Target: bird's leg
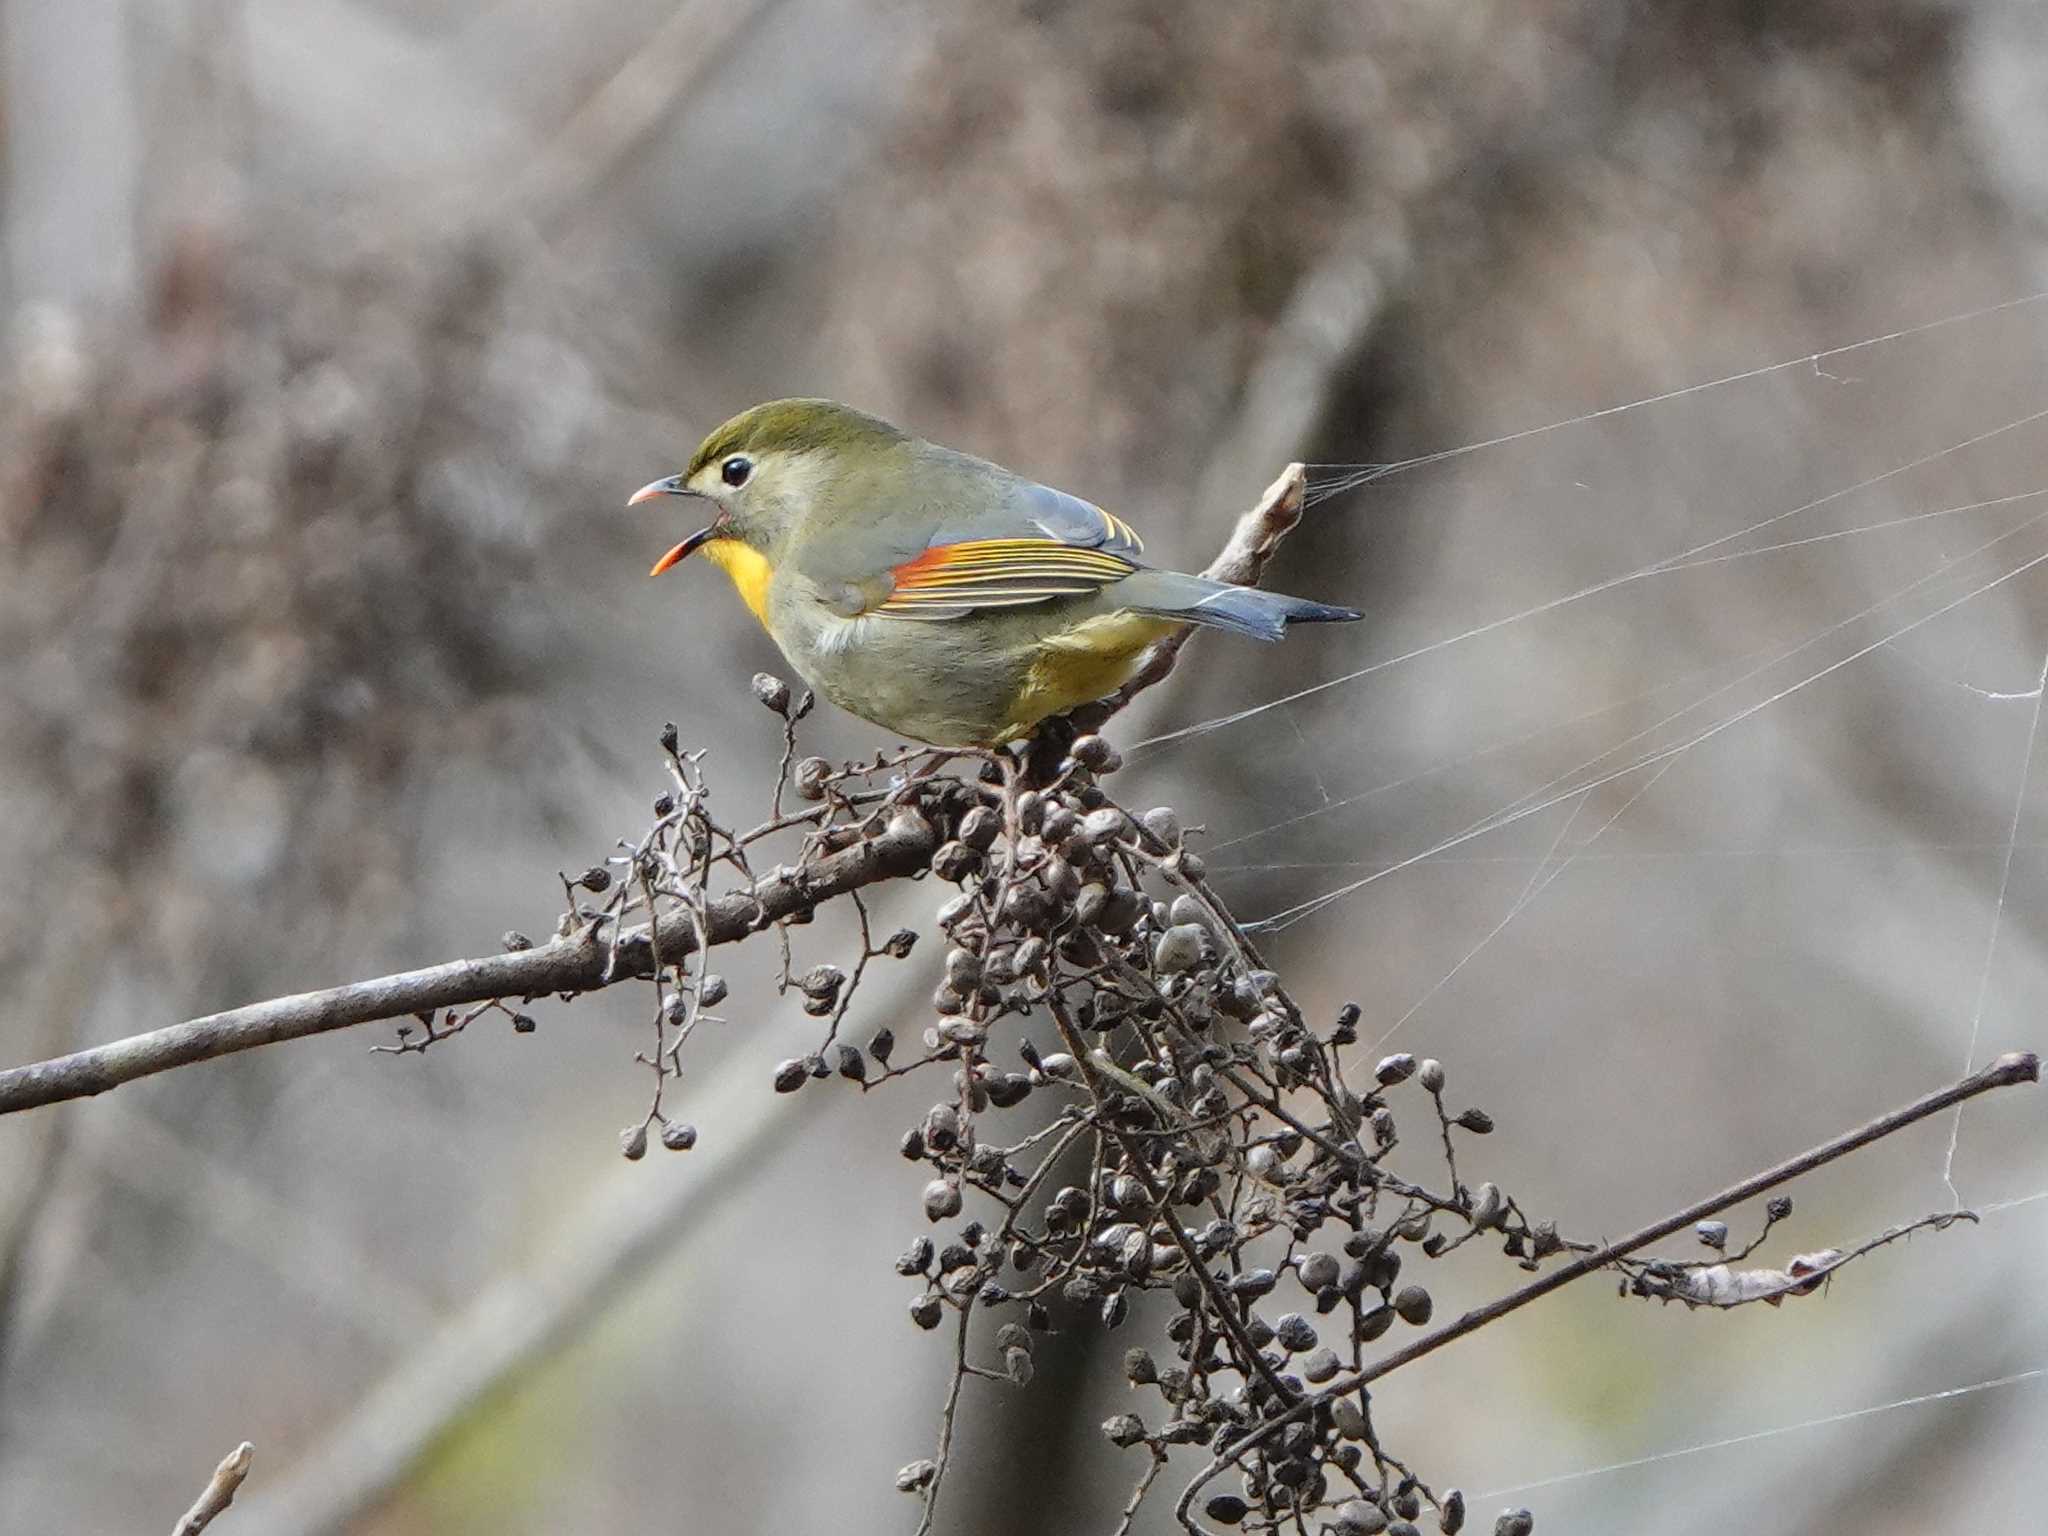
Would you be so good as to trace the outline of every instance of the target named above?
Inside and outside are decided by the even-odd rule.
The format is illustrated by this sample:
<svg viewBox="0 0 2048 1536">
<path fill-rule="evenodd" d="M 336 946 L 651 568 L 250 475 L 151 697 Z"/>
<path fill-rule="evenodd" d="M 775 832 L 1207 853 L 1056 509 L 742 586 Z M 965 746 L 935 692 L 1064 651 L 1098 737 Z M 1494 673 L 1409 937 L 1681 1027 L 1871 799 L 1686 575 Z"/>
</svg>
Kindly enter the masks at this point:
<svg viewBox="0 0 2048 1536">
<path fill-rule="evenodd" d="M 941 768 L 958 759 L 973 759 L 1001 770 L 1001 765 L 1015 762 L 1014 758 L 1002 749 L 974 747 L 934 748 L 926 750 L 915 770 L 892 777 L 890 791 L 884 802 L 884 806 L 894 806 L 915 798 L 919 788 L 937 776 Z M 984 767 L 981 777 L 983 784 L 996 782 L 989 777 L 990 767 Z"/>
<path fill-rule="evenodd" d="M 922 759 L 915 768 L 892 778 L 890 791 L 883 804 L 893 807 L 915 797 L 918 788 L 956 757 L 967 754 L 951 749 L 933 748 L 923 754 Z"/>
</svg>

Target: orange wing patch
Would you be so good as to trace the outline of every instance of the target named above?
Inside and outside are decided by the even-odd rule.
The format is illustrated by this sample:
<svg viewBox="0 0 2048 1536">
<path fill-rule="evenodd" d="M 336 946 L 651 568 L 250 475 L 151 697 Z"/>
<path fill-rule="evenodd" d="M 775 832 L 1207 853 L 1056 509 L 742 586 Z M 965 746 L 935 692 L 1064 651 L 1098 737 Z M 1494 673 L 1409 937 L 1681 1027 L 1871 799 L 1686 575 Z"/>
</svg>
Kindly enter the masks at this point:
<svg viewBox="0 0 2048 1536">
<path fill-rule="evenodd" d="M 895 586 L 890 596 L 876 611 L 911 617 L 952 618 L 978 608 L 1022 605 L 1095 592 L 1131 574 L 1138 566 L 1117 554 L 1040 537 L 964 541 L 934 547 L 894 569 Z"/>
</svg>

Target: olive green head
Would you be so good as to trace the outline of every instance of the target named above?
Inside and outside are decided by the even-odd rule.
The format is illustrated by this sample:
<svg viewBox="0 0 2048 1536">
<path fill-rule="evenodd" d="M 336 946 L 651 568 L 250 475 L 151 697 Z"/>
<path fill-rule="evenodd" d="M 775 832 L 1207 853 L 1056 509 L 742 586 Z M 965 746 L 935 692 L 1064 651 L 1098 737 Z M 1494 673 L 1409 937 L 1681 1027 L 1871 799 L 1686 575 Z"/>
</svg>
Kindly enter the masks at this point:
<svg viewBox="0 0 2048 1536">
<path fill-rule="evenodd" d="M 721 424 L 700 443 L 683 472 L 643 487 L 629 505 L 660 495 L 680 495 L 709 501 L 717 510 L 711 524 L 673 549 L 656 570 L 664 570 L 706 541 L 733 539 L 764 555 L 776 556 L 809 509 L 852 469 L 909 440 L 893 424 L 827 399 L 782 399 L 756 405 Z"/>
</svg>

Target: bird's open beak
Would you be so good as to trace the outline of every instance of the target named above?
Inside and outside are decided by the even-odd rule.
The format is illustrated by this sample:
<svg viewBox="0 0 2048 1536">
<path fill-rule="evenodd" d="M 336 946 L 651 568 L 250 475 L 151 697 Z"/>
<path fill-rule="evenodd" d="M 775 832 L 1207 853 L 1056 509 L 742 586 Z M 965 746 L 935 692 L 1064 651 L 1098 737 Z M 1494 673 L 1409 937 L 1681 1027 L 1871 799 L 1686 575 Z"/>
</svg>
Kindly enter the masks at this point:
<svg viewBox="0 0 2048 1536">
<path fill-rule="evenodd" d="M 671 568 L 716 534 L 717 528 L 715 524 L 699 530 L 671 548 L 651 567 L 650 576 L 658 576 Z M 636 491 L 626 504 L 631 507 L 662 495 L 698 496 L 702 494 L 686 488 L 679 475 L 656 480 Z"/>
<path fill-rule="evenodd" d="M 713 525 L 699 530 L 671 548 L 650 569 L 650 576 L 659 576 L 686 557 L 703 544 L 715 536 L 718 531 Z"/>
</svg>

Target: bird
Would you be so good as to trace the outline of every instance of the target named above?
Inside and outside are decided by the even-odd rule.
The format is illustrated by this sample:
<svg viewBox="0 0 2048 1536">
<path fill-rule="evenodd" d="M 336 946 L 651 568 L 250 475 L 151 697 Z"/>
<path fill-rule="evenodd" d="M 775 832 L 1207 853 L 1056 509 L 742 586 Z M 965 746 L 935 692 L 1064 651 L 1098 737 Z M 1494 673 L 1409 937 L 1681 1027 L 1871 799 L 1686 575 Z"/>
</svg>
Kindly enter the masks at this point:
<svg viewBox="0 0 2048 1536">
<path fill-rule="evenodd" d="M 1134 675 L 1148 646 L 1186 624 L 1204 625 L 1274 642 L 1294 623 L 1357 621 L 1357 611 L 1149 565 L 1138 532 L 1111 511 L 982 459 L 925 441 L 878 417 L 828 399 L 777 399 L 743 410 L 706 435 L 683 469 L 633 493 L 629 507 L 672 497 L 706 505 L 710 519 L 663 554 L 649 574 L 660 576 L 697 551 L 716 564 L 804 682 L 841 708 L 908 739 L 943 748 L 993 748 L 1028 737 L 1043 720 L 1113 693 Z"/>
</svg>

